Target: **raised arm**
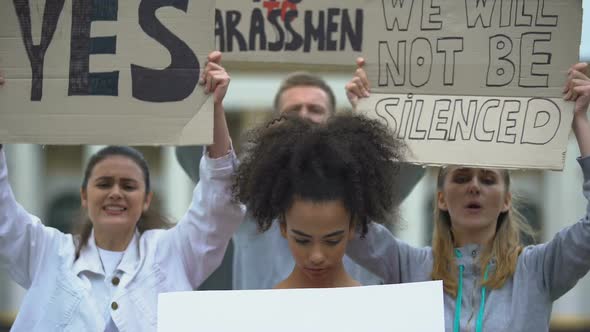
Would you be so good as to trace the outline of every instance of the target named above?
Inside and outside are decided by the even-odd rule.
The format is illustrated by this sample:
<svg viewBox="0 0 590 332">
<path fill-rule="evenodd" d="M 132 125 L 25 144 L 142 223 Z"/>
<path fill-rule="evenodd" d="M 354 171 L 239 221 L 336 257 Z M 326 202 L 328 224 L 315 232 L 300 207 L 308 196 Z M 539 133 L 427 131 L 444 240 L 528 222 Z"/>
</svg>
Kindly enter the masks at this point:
<svg viewBox="0 0 590 332">
<path fill-rule="evenodd" d="M 17 203 L 8 180 L 8 174 L 4 150 L 0 144 L 0 269 L 6 269 L 13 280 L 25 288 L 29 288 L 44 258 L 53 254 L 57 255 L 59 245 L 71 239 L 53 228 L 45 227 L 38 218 L 28 213 L 21 205 Z"/>
<path fill-rule="evenodd" d="M 379 224 L 373 223 L 369 225 L 369 230 L 364 239 L 357 237 L 348 243 L 346 254 L 358 264 L 378 276 L 387 284 L 403 283 L 408 282 L 426 281 L 431 279 L 432 262 L 431 251 L 429 248 L 416 248 L 396 238 L 387 228 Z"/>
<path fill-rule="evenodd" d="M 202 75 L 201 83 L 204 87 L 206 93 L 213 94 L 214 100 L 214 144 L 207 147 L 210 158 L 218 158 L 227 155 L 230 149 L 231 141 L 223 107 L 223 100 L 229 86 L 230 81 L 230 77 L 221 64 L 221 59 L 222 53 L 215 51 L 208 55 L 208 62 Z"/>
<path fill-rule="evenodd" d="M 214 143 L 208 147 L 200 163 L 200 180 L 194 191 L 191 206 L 176 227 L 166 232 L 160 240 L 158 247 L 158 252 L 162 264 L 166 264 L 170 257 L 181 257 L 184 271 L 193 288 L 197 288 L 220 264 L 230 239 L 244 217 L 245 210 L 242 206 L 232 201 L 231 188 L 232 176 L 237 163 L 236 156 L 232 149 L 223 107 L 223 100 L 229 85 L 230 77 L 221 65 L 221 52 L 212 52 L 209 56 L 209 61 L 204 71 L 201 81 L 206 93 L 213 93 L 214 103 Z"/>
<path fill-rule="evenodd" d="M 372 224 L 366 238 L 353 240 L 348 246 L 347 255 L 360 265 L 383 279 L 385 283 L 398 283 L 411 281 L 411 270 L 403 274 L 399 267 L 403 265 L 413 264 L 411 256 L 415 254 L 419 262 L 427 252 L 425 249 L 416 249 L 397 239 L 383 225 Z M 357 67 L 351 80 L 345 86 L 346 94 L 354 112 L 360 100 L 370 96 L 370 85 L 368 77 L 364 69 L 365 59 L 360 57 L 356 59 Z M 399 201 L 395 204 L 400 204 L 410 193 L 425 173 L 425 168 L 415 164 L 402 163 L 398 174 L 399 178 Z"/>
<path fill-rule="evenodd" d="M 25 288 L 29 288 L 38 270 L 44 256 L 52 254 L 62 241 L 67 241 L 66 236 L 54 229 L 44 227 L 37 217 L 30 215 L 21 205 L 17 203 L 8 180 L 8 174 L 4 149 L 0 143 L 0 269 L 6 269 L 13 280 Z M 0 74 L 0 88 L 5 84 L 5 78 Z"/>
<path fill-rule="evenodd" d="M 391 232 L 381 225 L 373 223 L 369 225 L 369 230 L 364 238 L 357 237 L 348 243 L 346 254 L 356 263 L 382 279 L 385 284 L 393 284 L 401 282 L 401 272 L 399 269 L 399 248 L 398 243 Z"/>
<path fill-rule="evenodd" d="M 536 273 L 540 287 L 548 292 L 552 300 L 555 300 L 571 289 L 590 269 L 590 203 L 585 216 L 577 223 L 562 230 L 548 243 L 528 248 L 523 252 L 526 268 Z M 583 190 L 585 197 L 590 201 L 590 124 L 587 117 L 587 112 L 590 99 L 590 80 L 587 75 L 588 65 L 580 63 L 571 67 L 564 92 L 564 99 L 575 101 L 574 119 L 572 125 L 573 130 L 577 139 L 581 155 L 579 162 L 582 169 L 584 179 Z"/>
<path fill-rule="evenodd" d="M 590 156 L 590 126 L 587 113 L 590 102 L 590 80 L 588 77 L 589 68 L 587 63 L 578 63 L 570 68 L 565 90 L 565 100 L 574 100 L 575 102 L 574 118 L 572 128 L 577 140 L 581 156 L 583 158 Z"/>
</svg>

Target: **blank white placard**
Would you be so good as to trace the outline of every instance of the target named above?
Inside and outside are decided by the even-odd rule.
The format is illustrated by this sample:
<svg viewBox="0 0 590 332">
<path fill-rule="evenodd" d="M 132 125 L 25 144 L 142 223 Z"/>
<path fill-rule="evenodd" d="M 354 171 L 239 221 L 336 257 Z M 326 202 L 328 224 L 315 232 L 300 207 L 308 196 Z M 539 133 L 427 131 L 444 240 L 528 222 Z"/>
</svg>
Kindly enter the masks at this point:
<svg viewBox="0 0 590 332">
<path fill-rule="evenodd" d="M 390 332 L 395 331 L 414 332 L 444 332 L 444 309 L 442 281 L 429 281 L 429 282 L 342 288 L 269 290 L 203 291 L 164 293 L 159 295 L 158 310 L 158 332 L 174 332 L 197 331 L 216 332 L 324 332 L 328 331 L 349 332 Z"/>
</svg>

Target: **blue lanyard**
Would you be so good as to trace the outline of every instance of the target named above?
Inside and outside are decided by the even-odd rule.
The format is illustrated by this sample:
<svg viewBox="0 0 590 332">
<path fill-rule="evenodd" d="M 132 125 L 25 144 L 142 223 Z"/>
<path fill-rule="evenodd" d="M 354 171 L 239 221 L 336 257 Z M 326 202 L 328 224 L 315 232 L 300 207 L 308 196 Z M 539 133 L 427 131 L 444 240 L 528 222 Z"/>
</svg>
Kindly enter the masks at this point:
<svg viewBox="0 0 590 332">
<path fill-rule="evenodd" d="M 459 274 L 458 287 L 455 310 L 454 328 L 454 332 L 460 332 L 461 308 L 462 304 L 463 282 L 463 278 L 464 266 L 459 264 Z M 483 328 L 483 320 L 485 304 L 486 291 L 486 287 L 482 285 L 481 292 L 481 301 L 476 324 L 476 332 L 481 332 Z M 489 264 L 486 267 L 484 274 L 484 282 L 488 280 Z M 457 249 L 455 249 L 455 254 L 457 258 L 462 258 L 462 253 Z"/>
</svg>

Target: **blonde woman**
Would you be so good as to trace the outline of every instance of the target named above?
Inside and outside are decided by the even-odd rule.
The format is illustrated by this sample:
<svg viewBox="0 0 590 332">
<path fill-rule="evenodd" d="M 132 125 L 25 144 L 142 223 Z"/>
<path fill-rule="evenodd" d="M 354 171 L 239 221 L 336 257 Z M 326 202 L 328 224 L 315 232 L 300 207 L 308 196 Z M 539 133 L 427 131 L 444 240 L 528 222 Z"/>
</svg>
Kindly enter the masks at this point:
<svg viewBox="0 0 590 332">
<path fill-rule="evenodd" d="M 395 238 L 380 225 L 371 225 L 366 240 L 354 240 L 349 243 L 347 254 L 356 261 L 381 277 L 388 283 L 412 282 L 432 280 L 444 280 L 445 321 L 446 331 L 524 331 L 548 331 L 553 302 L 572 288 L 590 270 L 590 222 L 587 214 L 571 226 L 562 230 L 548 243 L 524 247 L 520 243 L 520 232 L 527 228 L 514 209 L 510 187 L 510 175 L 506 170 L 458 167 L 442 168 L 438 176 L 434 216 L 434 233 L 432 247 L 415 248 Z M 590 198 L 590 123 L 586 114 L 590 100 L 590 81 L 586 73 L 587 64 L 581 63 L 571 67 L 565 89 L 565 100 L 576 100 L 573 127 L 581 154 L 578 160 L 584 175 L 583 189 L 585 197 Z M 346 87 L 350 95 L 365 97 L 369 90 L 365 73 L 360 67 L 355 77 Z"/>
</svg>

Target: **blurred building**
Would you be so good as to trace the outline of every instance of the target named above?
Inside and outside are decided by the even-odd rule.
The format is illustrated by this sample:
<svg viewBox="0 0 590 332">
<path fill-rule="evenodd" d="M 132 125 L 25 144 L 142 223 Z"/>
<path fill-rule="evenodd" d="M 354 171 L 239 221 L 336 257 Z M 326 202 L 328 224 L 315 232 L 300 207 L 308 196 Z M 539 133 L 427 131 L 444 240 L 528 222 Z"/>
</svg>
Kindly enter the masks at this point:
<svg viewBox="0 0 590 332">
<path fill-rule="evenodd" d="M 83 168 L 88 157 L 97 147 L 79 146 L 6 145 L 10 179 L 17 199 L 28 211 L 40 217 L 45 224 L 67 232 L 76 227 L 70 222 L 80 210 L 79 191 Z M 532 171 L 517 171 L 513 173 L 516 193 L 520 199 L 522 211 L 538 232 L 537 242 L 545 242 L 561 229 L 576 222 L 585 213 L 586 203 L 581 191 L 582 176 L 574 157 L 579 154 L 573 136 L 569 145 L 564 172 Z M 238 150 L 241 142 L 240 133 L 270 116 L 273 97 L 281 80 L 291 68 L 268 69 L 239 67 L 230 69 L 232 81 L 225 103 L 227 114 L 235 146 Z M 163 212 L 173 220 L 178 220 L 190 203 L 193 184 L 179 166 L 172 147 L 140 147 L 150 165 L 153 175 L 153 187 Z M 393 230 L 397 236 L 416 246 L 424 246 L 430 242 L 432 226 L 431 220 L 433 192 L 435 185 L 435 171 L 431 169 L 402 205 L 402 220 Z M 590 276 L 586 276 L 576 287 L 555 303 L 552 319 L 552 331 L 590 331 Z M 18 310 L 24 290 L 12 282 L 4 271 L 0 271 L 0 329 L 10 326 Z M 348 67 L 345 72 L 340 68 L 329 69 L 315 67 L 313 71 L 325 77 L 336 93 L 339 109 L 344 110 L 349 107 L 344 92 L 344 85 L 350 77 L 352 70 Z M 231 247 L 224 263 L 202 288 L 219 289 L 231 287 Z M 590 62 L 590 22 L 590 10 L 584 13 L 585 24 L 582 38 L 581 59 Z M 590 7 L 590 0 L 584 0 L 585 8 Z"/>
<path fill-rule="evenodd" d="M 98 147 L 70 146 L 6 145 L 10 178 L 17 200 L 32 213 L 39 216 L 47 225 L 69 232 L 75 227 L 70 222 L 80 210 L 79 189 L 85 159 Z M 538 242 L 548 241 L 558 230 L 577 221 L 579 217 L 584 215 L 586 203 L 581 193 L 581 174 L 574 157 L 578 155 L 576 142 L 571 138 L 564 172 L 532 171 L 517 171 L 513 172 L 516 193 L 520 200 L 522 210 L 538 231 Z M 258 74 L 242 71 L 232 74 L 232 82 L 227 99 L 227 113 L 235 145 L 240 148 L 240 132 L 269 117 L 272 98 L 284 73 Z M 156 197 L 160 197 L 161 209 L 173 220 L 178 220 L 188 206 L 193 185 L 177 163 L 173 147 L 140 147 L 152 168 Z M 430 242 L 433 190 L 435 186 L 435 170 L 430 170 L 402 205 L 402 221 L 393 229 L 397 236 L 417 246 L 423 246 Z M 586 277 L 571 291 L 555 303 L 553 321 L 556 326 L 590 326 L 590 277 Z M 5 273 L 0 273 L 0 322 L 8 323 L 15 317 L 24 291 L 11 281 Z M 231 251 L 222 268 L 205 284 L 204 288 L 215 289 L 231 287 Z M 349 76 L 341 73 L 325 73 L 326 77 L 336 93 L 339 106 L 348 106 L 343 87 Z"/>
</svg>

